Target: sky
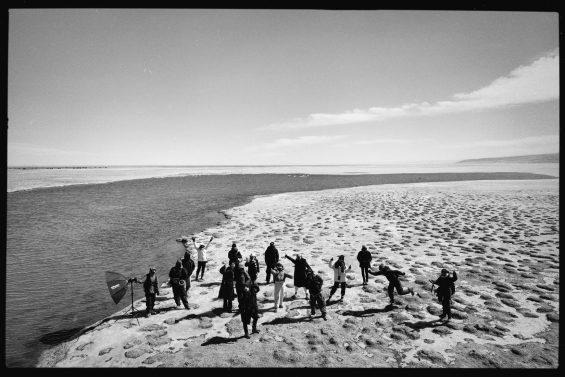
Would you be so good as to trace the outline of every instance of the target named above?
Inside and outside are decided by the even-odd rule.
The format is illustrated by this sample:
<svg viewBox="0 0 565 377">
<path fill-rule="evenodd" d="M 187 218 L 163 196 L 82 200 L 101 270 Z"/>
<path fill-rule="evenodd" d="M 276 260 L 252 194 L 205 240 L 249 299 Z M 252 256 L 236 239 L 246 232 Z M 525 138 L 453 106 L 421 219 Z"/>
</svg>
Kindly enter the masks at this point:
<svg viewBox="0 0 565 377">
<path fill-rule="evenodd" d="M 558 12 L 473 11 L 150 9 L 10 9 L 8 47 L 8 166 L 171 165 L 259 165 L 412 163 L 559 152 L 559 43 Z"/>
</svg>

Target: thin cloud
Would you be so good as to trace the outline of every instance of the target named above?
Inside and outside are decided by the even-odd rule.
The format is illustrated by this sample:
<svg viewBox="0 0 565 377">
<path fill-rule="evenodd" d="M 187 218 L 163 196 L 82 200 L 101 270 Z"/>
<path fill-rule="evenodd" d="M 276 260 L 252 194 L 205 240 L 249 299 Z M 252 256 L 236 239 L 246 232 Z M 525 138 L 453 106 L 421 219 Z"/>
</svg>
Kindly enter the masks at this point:
<svg viewBox="0 0 565 377">
<path fill-rule="evenodd" d="M 96 155 L 89 152 L 73 150 L 64 150 L 50 147 L 46 147 L 38 145 L 27 143 L 21 143 L 13 142 L 8 144 L 8 155 L 13 154 L 18 154 L 34 156 L 65 156 L 88 155 Z"/>
<path fill-rule="evenodd" d="M 403 117 L 428 116 L 492 109 L 542 102 L 559 99 L 559 49 L 555 50 L 527 65 L 516 68 L 506 76 L 498 78 L 488 85 L 470 93 L 456 93 L 451 100 L 441 101 L 431 104 L 427 102 L 406 104 L 396 107 L 372 107 L 366 110 L 356 109 L 340 113 L 313 113 L 304 118 L 297 118 L 284 122 L 270 124 L 266 128 L 271 130 L 308 128 L 385 120 Z"/>
<path fill-rule="evenodd" d="M 543 146 L 548 148 L 559 149 L 559 135 L 544 135 L 542 136 L 535 136 L 516 139 L 496 140 L 485 140 L 463 143 L 444 145 L 440 146 L 443 148 L 456 149 L 473 148 L 482 147 L 499 148 L 514 147 L 518 148 Z"/>
<path fill-rule="evenodd" d="M 352 141 L 351 144 L 356 145 L 403 145 L 416 143 L 427 142 L 431 140 L 427 139 L 393 139 L 390 138 L 386 139 L 379 139 Z"/>
<path fill-rule="evenodd" d="M 345 135 L 328 135 L 324 136 L 302 136 L 294 138 L 281 138 L 276 140 L 272 142 L 262 144 L 255 146 L 251 146 L 250 149 L 255 150 L 272 150 L 276 149 L 292 147 L 300 145 L 305 145 L 324 144 L 328 143 L 342 139 Z"/>
</svg>

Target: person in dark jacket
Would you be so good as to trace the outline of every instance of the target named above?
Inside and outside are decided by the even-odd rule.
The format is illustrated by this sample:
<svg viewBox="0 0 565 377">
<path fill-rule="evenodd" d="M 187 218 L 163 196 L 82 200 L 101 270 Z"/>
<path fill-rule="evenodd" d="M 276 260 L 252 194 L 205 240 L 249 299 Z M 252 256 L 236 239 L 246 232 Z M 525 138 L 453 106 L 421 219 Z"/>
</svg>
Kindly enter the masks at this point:
<svg viewBox="0 0 565 377">
<path fill-rule="evenodd" d="M 234 289 L 234 275 L 235 263 L 232 262 L 227 268 L 224 261 L 222 268 L 220 268 L 220 272 L 223 276 L 218 297 L 223 299 L 223 309 L 228 312 L 231 312 L 232 308 L 232 303 L 235 296 Z"/>
<path fill-rule="evenodd" d="M 243 291 L 245 287 L 250 285 L 251 279 L 249 275 L 241 265 L 237 262 L 235 262 L 234 272 L 235 288 L 238 301 L 238 311 L 241 311 L 243 295 Z"/>
<path fill-rule="evenodd" d="M 246 259 L 245 266 L 248 267 L 248 273 L 250 277 L 252 282 L 255 283 L 257 279 L 257 277 L 260 271 L 260 266 L 258 261 L 254 253 L 251 253 L 248 259 Z"/>
<path fill-rule="evenodd" d="M 266 283 L 268 284 L 270 281 L 271 271 L 279 261 L 279 254 L 277 249 L 275 246 L 274 242 L 270 242 L 270 243 L 265 252 L 266 276 Z"/>
<path fill-rule="evenodd" d="M 185 282 L 188 277 L 188 274 L 186 270 L 182 265 L 181 261 L 178 259 L 174 267 L 172 267 L 169 273 L 170 283 L 173 293 L 175 303 L 179 308 L 181 300 L 186 310 L 190 309 L 189 308 L 187 300 L 187 295 L 185 286 Z"/>
<path fill-rule="evenodd" d="M 363 245 L 357 256 L 357 259 L 359 262 L 363 280 L 363 285 L 367 285 L 368 283 L 368 269 L 372 266 L 370 266 L 372 258 L 371 253 L 367 250 L 366 246 Z"/>
<path fill-rule="evenodd" d="M 156 274 L 156 268 L 151 267 L 143 283 L 143 286 L 146 299 L 146 316 L 148 317 L 152 314 L 156 314 L 153 309 L 154 308 L 155 300 L 156 295 L 159 295 L 159 285 L 158 280 Z"/>
<path fill-rule="evenodd" d="M 441 302 L 443 309 L 440 319 L 443 319 L 446 315 L 449 321 L 452 317 L 451 310 L 451 300 L 454 289 L 454 282 L 458 279 L 457 275 L 455 271 L 452 272 L 452 277 L 447 269 L 442 269 L 439 277 L 435 280 L 430 280 L 431 283 L 438 286 L 436 289 L 436 293 L 439 301 Z"/>
<path fill-rule="evenodd" d="M 316 305 L 320 308 L 322 314 L 322 318 L 327 321 L 326 314 L 326 302 L 324 299 L 322 291 L 323 280 L 320 276 L 316 274 L 310 269 L 306 274 L 305 283 L 306 288 L 309 290 L 310 294 L 310 300 L 309 300 L 311 311 L 309 315 L 310 317 L 314 315 L 315 311 Z"/>
<path fill-rule="evenodd" d="M 305 286 L 306 274 L 308 270 L 312 270 L 306 260 L 302 256 L 298 254 L 294 260 L 292 258 L 285 254 L 285 257 L 291 261 L 294 265 L 294 282 L 295 292 L 292 298 L 295 299 L 298 291 L 298 288 L 302 287 L 305 292 L 305 297 L 308 301 L 309 298 L 308 295 L 308 291 Z"/>
<path fill-rule="evenodd" d="M 189 250 L 187 248 L 184 254 L 182 261 L 182 265 L 185 269 L 187 272 L 187 276 L 188 276 L 185 282 L 185 288 L 188 294 L 188 291 L 191 285 L 190 282 L 190 277 L 192 274 L 195 268 L 195 264 L 191 257 Z"/>
<path fill-rule="evenodd" d="M 259 291 L 259 287 L 256 283 L 252 283 L 249 279 L 246 284 L 242 288 L 241 293 L 242 297 L 240 305 L 240 312 L 241 318 L 243 325 L 245 337 L 249 339 L 248 326 L 253 318 L 252 327 L 252 333 L 259 333 L 259 330 L 257 329 L 258 313 L 257 297 L 256 295 Z"/>
<path fill-rule="evenodd" d="M 413 288 L 403 289 L 400 281 L 397 277 L 401 275 L 405 275 L 405 273 L 398 270 L 391 270 L 388 266 L 380 265 L 379 268 L 379 272 L 374 272 L 368 269 L 368 273 L 375 276 L 384 275 L 389 282 L 388 289 L 388 293 L 390 300 L 390 304 L 394 304 L 394 289 L 396 288 L 398 295 L 405 295 L 409 293 L 414 294 Z"/>
<path fill-rule="evenodd" d="M 238 250 L 236 243 L 233 243 L 230 250 L 228 252 L 228 259 L 230 264 L 233 262 L 241 263 L 242 255 Z"/>
</svg>

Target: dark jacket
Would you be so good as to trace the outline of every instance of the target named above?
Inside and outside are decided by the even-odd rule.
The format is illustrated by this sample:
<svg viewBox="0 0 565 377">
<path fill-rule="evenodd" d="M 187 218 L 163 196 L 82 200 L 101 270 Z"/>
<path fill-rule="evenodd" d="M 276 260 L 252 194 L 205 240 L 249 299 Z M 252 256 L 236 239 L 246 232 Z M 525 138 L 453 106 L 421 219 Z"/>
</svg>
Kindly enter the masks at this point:
<svg viewBox="0 0 565 377">
<path fill-rule="evenodd" d="M 377 276 L 382 275 L 386 277 L 390 284 L 397 285 L 395 284 L 400 284 L 400 282 L 398 278 L 399 275 L 405 275 L 405 273 L 398 270 L 384 270 L 376 272 L 372 272 L 371 270 L 368 270 L 368 273 L 372 275 Z"/>
<path fill-rule="evenodd" d="M 290 260 L 294 265 L 294 287 L 304 287 L 306 278 L 306 271 L 311 269 L 307 262 L 304 258 L 297 259 L 293 259 L 287 255 L 286 258 Z"/>
<path fill-rule="evenodd" d="M 319 275 L 315 274 L 310 274 L 306 277 L 305 282 L 305 286 L 308 290 L 311 296 L 315 296 L 321 294 L 323 284 L 323 280 Z"/>
<path fill-rule="evenodd" d="M 357 256 L 357 260 L 359 261 L 360 267 L 370 267 L 370 263 L 372 259 L 371 253 L 367 250 L 360 250 Z"/>
<path fill-rule="evenodd" d="M 256 258 L 252 258 L 254 259 L 251 259 L 247 262 L 245 264 L 248 268 L 248 272 L 251 277 L 255 277 L 255 279 L 257 275 L 260 271 L 260 268 L 258 260 Z"/>
<path fill-rule="evenodd" d="M 241 295 L 240 310 L 241 318 L 244 323 L 249 324 L 252 317 L 253 318 L 258 319 L 258 312 L 257 297 L 256 295 L 260 290 L 257 284 L 253 283 L 254 284 L 248 284 L 242 291 Z"/>
<path fill-rule="evenodd" d="M 454 282 L 457 281 L 457 275 L 455 271 L 453 273 L 453 277 L 448 276 L 444 277 L 440 277 L 433 283 L 439 287 L 436 290 L 437 294 L 440 299 L 445 298 L 450 299 L 452 294 L 452 286 L 454 290 Z"/>
<path fill-rule="evenodd" d="M 185 280 L 189 279 L 188 273 L 184 267 L 180 267 L 174 266 L 176 267 L 172 267 L 169 274 L 171 285 L 178 285 L 180 279 Z"/>
<path fill-rule="evenodd" d="M 242 258 L 242 254 L 239 252 L 237 248 L 231 248 L 228 253 L 228 258 L 230 263 L 233 261 L 237 261 L 237 260 Z"/>
<path fill-rule="evenodd" d="M 218 298 L 221 298 L 229 300 L 233 300 L 235 296 L 233 284 L 234 282 L 234 272 L 230 266 L 222 266 L 220 269 L 220 273 L 223 275 L 219 293 Z"/>
<path fill-rule="evenodd" d="M 191 275 L 193 271 L 195 266 L 194 262 L 191 258 L 189 251 L 185 252 L 182 262 L 183 267 L 187 270 L 188 276 L 190 276 Z"/>
<path fill-rule="evenodd" d="M 244 287 L 250 285 L 251 279 L 248 273 L 241 267 L 237 267 L 234 271 L 234 275 L 236 292 L 238 296 L 240 295 Z"/>
<path fill-rule="evenodd" d="M 143 285 L 144 291 L 146 295 L 151 294 L 159 294 L 159 288 L 158 290 L 159 285 L 156 273 L 152 278 L 150 274 L 146 274 L 146 278 L 143 283 Z"/>
<path fill-rule="evenodd" d="M 265 264 L 268 266 L 272 266 L 278 262 L 279 260 L 279 254 L 277 248 L 273 245 L 269 245 L 266 250 L 265 253 Z"/>
</svg>

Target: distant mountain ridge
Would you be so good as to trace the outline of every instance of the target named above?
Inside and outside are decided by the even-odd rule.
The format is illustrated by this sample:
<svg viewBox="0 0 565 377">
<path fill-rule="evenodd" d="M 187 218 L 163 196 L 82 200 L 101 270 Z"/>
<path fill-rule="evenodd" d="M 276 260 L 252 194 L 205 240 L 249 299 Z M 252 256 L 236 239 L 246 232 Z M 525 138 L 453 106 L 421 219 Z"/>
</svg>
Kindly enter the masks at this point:
<svg viewBox="0 0 565 377">
<path fill-rule="evenodd" d="M 490 158 L 467 159 L 456 162 L 459 163 L 559 163 L 559 153 L 553 153 L 549 154 L 524 155 L 516 156 L 496 157 Z"/>
</svg>

